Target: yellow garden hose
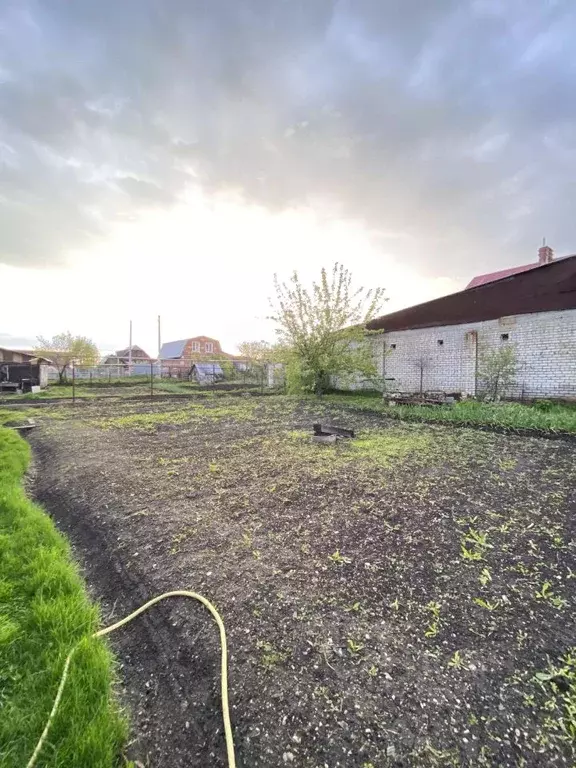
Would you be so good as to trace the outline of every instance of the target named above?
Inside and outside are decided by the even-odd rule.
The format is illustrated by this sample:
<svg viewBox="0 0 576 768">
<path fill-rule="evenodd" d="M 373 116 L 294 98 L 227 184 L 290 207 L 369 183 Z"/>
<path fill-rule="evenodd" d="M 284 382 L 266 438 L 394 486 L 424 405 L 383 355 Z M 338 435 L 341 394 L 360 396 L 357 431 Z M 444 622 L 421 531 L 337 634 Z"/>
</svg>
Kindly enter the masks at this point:
<svg viewBox="0 0 576 768">
<path fill-rule="evenodd" d="M 162 594 L 152 599 L 124 618 L 112 625 L 93 633 L 92 638 L 102 637 L 124 626 L 157 603 L 167 598 L 174 597 L 185 597 L 197 600 L 203 604 L 211 613 L 219 629 L 221 646 L 221 691 L 222 711 L 228 762 L 229 768 L 236 768 L 233 739 L 230 718 L 228 696 L 227 667 L 227 644 L 224 624 L 216 608 L 205 598 L 201 595 L 191 591 L 177 590 Z M 43 732 L 30 759 L 27 764 L 26 768 L 33 768 L 47 736 L 53 720 L 57 712 L 68 675 L 71 660 L 79 644 L 72 648 L 65 661 L 62 675 L 54 703 Z"/>
</svg>

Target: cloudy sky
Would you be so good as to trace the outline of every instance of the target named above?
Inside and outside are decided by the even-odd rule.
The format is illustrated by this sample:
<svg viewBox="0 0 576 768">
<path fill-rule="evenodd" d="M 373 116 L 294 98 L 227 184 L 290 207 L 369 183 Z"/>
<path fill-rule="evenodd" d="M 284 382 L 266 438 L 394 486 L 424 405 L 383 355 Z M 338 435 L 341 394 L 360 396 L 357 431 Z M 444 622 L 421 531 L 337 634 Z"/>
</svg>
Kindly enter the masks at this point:
<svg viewBox="0 0 576 768">
<path fill-rule="evenodd" d="M 576 6 L 572 0 L 98 0 L 0 0 L 0 345 L 28 346 L 36 335 L 68 330 L 92 336 L 104 350 L 126 345 L 129 319 L 134 319 L 134 341 L 155 352 L 155 319 L 162 314 L 164 340 L 202 334 L 216 336 L 231 352 L 238 341 L 272 336 L 266 317 L 273 273 L 287 274 L 295 267 L 307 278 L 335 260 L 343 261 L 363 283 L 387 288 L 388 311 L 459 289 L 476 273 L 533 261 L 544 234 L 559 255 L 576 252 L 576 53 Z"/>
</svg>

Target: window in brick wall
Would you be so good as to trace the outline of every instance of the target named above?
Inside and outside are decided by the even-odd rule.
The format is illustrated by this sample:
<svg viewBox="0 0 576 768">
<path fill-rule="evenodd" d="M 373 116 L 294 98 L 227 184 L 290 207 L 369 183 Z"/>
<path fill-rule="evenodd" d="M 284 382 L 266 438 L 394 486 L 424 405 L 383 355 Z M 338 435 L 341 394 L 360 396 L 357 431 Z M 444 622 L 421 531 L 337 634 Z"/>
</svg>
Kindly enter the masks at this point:
<svg viewBox="0 0 576 768">
<path fill-rule="evenodd" d="M 437 342 L 438 346 L 443 346 L 444 344 L 444 340 L 442 339 L 438 339 Z"/>
<path fill-rule="evenodd" d="M 393 343 L 391 345 L 390 343 L 390 348 L 392 349 L 396 349 L 396 345 L 397 344 Z"/>
<path fill-rule="evenodd" d="M 501 340 L 504 341 L 508 341 L 509 339 L 509 335 L 508 333 L 505 333 L 501 334 Z"/>
<path fill-rule="evenodd" d="M 212 342 L 206 342 L 205 345 L 205 352 L 208 353 L 213 353 L 214 349 L 214 346 Z"/>
<path fill-rule="evenodd" d="M 194 341 L 191 346 L 192 346 L 192 352 L 200 352 L 200 342 Z"/>
</svg>

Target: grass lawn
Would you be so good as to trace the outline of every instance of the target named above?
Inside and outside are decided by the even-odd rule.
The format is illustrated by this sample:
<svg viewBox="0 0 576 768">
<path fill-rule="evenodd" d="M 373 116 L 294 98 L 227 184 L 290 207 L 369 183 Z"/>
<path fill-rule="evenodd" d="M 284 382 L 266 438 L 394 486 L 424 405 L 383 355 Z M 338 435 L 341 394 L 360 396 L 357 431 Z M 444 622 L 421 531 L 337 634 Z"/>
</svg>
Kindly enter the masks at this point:
<svg viewBox="0 0 576 768">
<path fill-rule="evenodd" d="M 390 406 L 382 402 L 381 397 L 336 394 L 327 396 L 330 401 L 355 408 L 380 412 L 392 418 L 408 421 L 455 424 L 453 425 L 485 425 L 513 429 L 576 434 L 576 405 L 572 406 L 550 401 L 540 401 L 533 404 L 525 404 L 509 402 L 493 403 L 483 403 L 471 400 L 455 403 L 453 407 L 436 406 L 400 405 Z"/>
<path fill-rule="evenodd" d="M 573 618 L 576 594 L 576 448 L 572 441 L 392 420 L 369 402 L 362 411 L 351 400 L 233 397 L 190 402 L 91 402 L 76 411 L 63 409 L 59 419 L 46 415 L 31 436 L 38 457 L 37 493 L 62 525 L 69 529 L 91 571 L 90 579 L 107 605 L 125 599 L 135 607 L 143 598 L 171 588 L 193 588 L 215 602 L 226 624 L 230 650 L 230 696 L 239 764 L 259 768 L 293 764 L 302 768 L 386 768 L 466 766 L 573 766 L 576 755 L 576 629 Z M 144 626 L 119 640 L 124 682 L 130 693 L 135 758 L 156 765 L 224 765 L 218 684 L 219 640 L 200 608 L 167 605 L 146 645 Z M 329 446 L 310 443 L 311 425 L 319 420 L 354 428 L 358 437 Z M 165 660 L 160 671 L 153 666 L 158 656 Z"/>
<path fill-rule="evenodd" d="M 23 768 L 31 756 L 51 709 L 67 654 L 80 639 L 86 638 L 98 628 L 98 611 L 89 601 L 65 540 L 56 530 L 49 517 L 26 497 L 20 484 L 29 461 L 29 446 L 14 432 L 0 427 L 0 762 L 3 768 Z M 104 642 L 85 639 L 74 658 L 61 705 L 37 765 L 47 767 L 109 768 L 117 763 L 126 734 L 126 725 L 112 697 L 113 662 Z"/>
<path fill-rule="evenodd" d="M 219 382 L 215 385 L 197 383 L 189 381 L 173 379 L 154 379 L 153 396 L 164 395 L 193 395 L 203 393 L 210 395 L 227 396 L 233 393 L 252 392 L 257 394 L 266 389 L 262 382 L 244 380 Z M 77 381 L 75 387 L 75 398 L 81 400 L 109 397 L 133 398 L 151 395 L 150 378 L 134 376 L 116 380 L 96 380 L 91 383 L 85 379 Z M 38 393 L 29 393 L 24 395 L 0 394 L 0 404 L 17 404 L 28 401 L 38 401 L 59 399 L 66 400 L 72 399 L 73 395 L 72 383 L 61 384 L 52 384 Z"/>
</svg>

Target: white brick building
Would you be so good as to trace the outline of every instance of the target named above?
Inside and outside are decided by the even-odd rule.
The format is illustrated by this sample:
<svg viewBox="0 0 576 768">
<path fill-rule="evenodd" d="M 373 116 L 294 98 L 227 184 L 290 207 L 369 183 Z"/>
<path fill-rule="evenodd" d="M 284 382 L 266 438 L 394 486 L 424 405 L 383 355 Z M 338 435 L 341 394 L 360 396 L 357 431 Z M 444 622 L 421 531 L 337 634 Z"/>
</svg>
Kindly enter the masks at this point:
<svg viewBox="0 0 576 768">
<path fill-rule="evenodd" d="M 576 255 L 538 265 L 531 269 L 382 317 L 369 324 L 371 330 L 384 330 L 384 334 L 374 338 L 373 343 L 380 374 L 385 377 L 388 389 L 410 392 L 437 390 L 473 395 L 477 392 L 479 364 L 483 352 L 508 344 L 514 344 L 518 362 L 515 387 L 508 395 L 545 398 L 576 397 Z"/>
</svg>

